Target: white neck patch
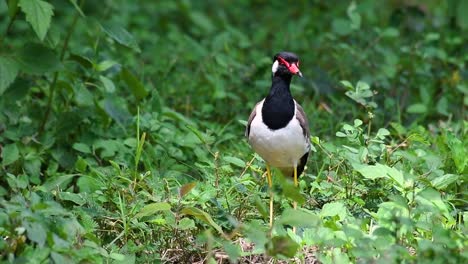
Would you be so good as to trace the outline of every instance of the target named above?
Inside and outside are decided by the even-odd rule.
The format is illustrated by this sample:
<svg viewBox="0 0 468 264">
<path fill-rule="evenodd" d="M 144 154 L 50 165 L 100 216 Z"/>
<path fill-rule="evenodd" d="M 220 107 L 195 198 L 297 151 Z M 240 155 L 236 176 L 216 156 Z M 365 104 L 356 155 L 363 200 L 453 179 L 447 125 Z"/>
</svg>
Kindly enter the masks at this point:
<svg viewBox="0 0 468 264">
<path fill-rule="evenodd" d="M 278 60 L 275 60 L 275 61 L 272 66 L 272 71 L 273 75 L 275 74 L 278 68 L 279 64 Z"/>
</svg>

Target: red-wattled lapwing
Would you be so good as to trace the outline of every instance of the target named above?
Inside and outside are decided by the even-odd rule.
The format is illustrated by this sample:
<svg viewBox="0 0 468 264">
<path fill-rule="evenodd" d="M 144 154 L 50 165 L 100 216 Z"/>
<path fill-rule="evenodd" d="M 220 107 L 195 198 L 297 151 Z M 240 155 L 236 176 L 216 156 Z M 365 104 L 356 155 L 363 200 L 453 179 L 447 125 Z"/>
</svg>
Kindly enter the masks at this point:
<svg viewBox="0 0 468 264">
<path fill-rule="evenodd" d="M 268 96 L 261 101 L 257 103 L 250 115 L 245 133 L 251 147 L 266 161 L 267 178 L 270 189 L 270 227 L 273 223 L 273 202 L 272 181 L 270 166 L 278 168 L 284 175 L 293 177 L 295 186 L 298 185 L 298 177 L 303 171 L 308 158 L 310 147 L 310 132 L 307 118 L 303 109 L 293 98 L 290 91 L 290 83 L 293 75 L 298 75 L 302 77 L 299 67 L 299 58 L 294 53 L 288 52 L 280 52 L 274 56 L 272 68 L 272 84 Z M 296 209 L 298 203 L 294 202 L 294 208 Z"/>
</svg>

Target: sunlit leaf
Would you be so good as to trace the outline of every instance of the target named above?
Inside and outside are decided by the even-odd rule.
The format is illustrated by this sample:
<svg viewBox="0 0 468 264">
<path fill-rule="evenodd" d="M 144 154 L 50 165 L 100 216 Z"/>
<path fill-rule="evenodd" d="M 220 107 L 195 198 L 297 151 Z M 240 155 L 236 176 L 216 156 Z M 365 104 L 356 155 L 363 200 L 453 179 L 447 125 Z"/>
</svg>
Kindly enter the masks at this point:
<svg viewBox="0 0 468 264">
<path fill-rule="evenodd" d="M 345 218 L 347 214 L 347 210 L 345 206 L 342 202 L 330 202 L 332 203 L 328 203 L 323 206 L 320 214 L 322 217 L 331 216 L 340 216 L 338 217 L 342 220 L 345 219 Z"/>
<path fill-rule="evenodd" d="M 165 202 L 156 202 L 158 203 L 153 203 L 146 205 L 141 209 L 139 211 L 135 216 L 137 218 L 141 218 L 147 216 L 153 215 L 158 212 L 163 211 L 167 211 L 171 209 L 171 205 L 169 203 Z"/>
<path fill-rule="evenodd" d="M 236 157 L 230 156 L 224 156 L 223 159 L 224 160 L 229 163 L 242 168 L 246 166 L 246 163 L 242 160 Z"/>
<path fill-rule="evenodd" d="M 320 219 L 317 215 L 305 210 L 296 210 L 289 208 L 284 211 L 281 216 L 277 221 L 278 224 L 294 226 L 295 227 L 312 227 L 317 226 L 318 222 L 319 224 Z"/>
<path fill-rule="evenodd" d="M 26 16 L 26 20 L 30 23 L 32 27 L 41 41 L 44 40 L 46 34 L 50 26 L 51 19 L 53 15 L 53 7 L 50 3 L 40 0 L 19 0 L 19 5 Z"/>
<path fill-rule="evenodd" d="M 182 214 L 194 216 L 196 218 L 202 221 L 211 226 L 221 234 L 223 234 L 223 230 L 222 229 L 212 218 L 209 214 L 200 209 L 193 207 L 186 207 L 181 210 Z"/>
</svg>

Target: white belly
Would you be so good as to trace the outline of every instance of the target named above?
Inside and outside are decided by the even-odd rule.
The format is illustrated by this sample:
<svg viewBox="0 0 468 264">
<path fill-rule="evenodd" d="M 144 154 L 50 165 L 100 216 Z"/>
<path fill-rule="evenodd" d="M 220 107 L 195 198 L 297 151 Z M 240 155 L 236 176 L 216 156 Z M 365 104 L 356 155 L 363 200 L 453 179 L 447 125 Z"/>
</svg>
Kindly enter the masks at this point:
<svg viewBox="0 0 468 264">
<path fill-rule="evenodd" d="M 252 120 L 249 137 L 249 143 L 253 148 L 269 165 L 280 168 L 287 168 L 296 167 L 300 159 L 308 150 L 308 145 L 303 134 L 303 130 L 295 116 L 285 128 L 274 130 L 270 129 L 263 123 L 261 113 L 262 112 L 258 111 L 256 117 Z"/>
</svg>

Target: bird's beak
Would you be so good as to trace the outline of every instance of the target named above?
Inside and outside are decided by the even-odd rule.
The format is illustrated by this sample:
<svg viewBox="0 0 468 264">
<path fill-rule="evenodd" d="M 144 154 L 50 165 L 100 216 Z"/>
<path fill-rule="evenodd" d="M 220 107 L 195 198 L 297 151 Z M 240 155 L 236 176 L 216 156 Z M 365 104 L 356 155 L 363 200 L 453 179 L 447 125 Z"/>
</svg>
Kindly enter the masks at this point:
<svg viewBox="0 0 468 264">
<path fill-rule="evenodd" d="M 296 63 L 291 63 L 288 69 L 289 69 L 289 70 L 292 74 L 297 75 L 300 77 L 304 77 L 303 76 L 298 67 Z"/>
</svg>

